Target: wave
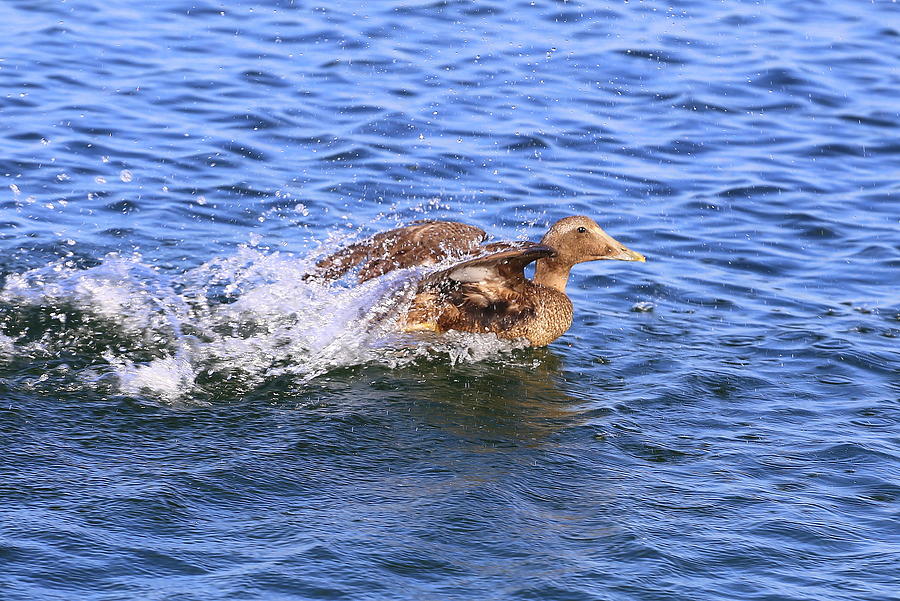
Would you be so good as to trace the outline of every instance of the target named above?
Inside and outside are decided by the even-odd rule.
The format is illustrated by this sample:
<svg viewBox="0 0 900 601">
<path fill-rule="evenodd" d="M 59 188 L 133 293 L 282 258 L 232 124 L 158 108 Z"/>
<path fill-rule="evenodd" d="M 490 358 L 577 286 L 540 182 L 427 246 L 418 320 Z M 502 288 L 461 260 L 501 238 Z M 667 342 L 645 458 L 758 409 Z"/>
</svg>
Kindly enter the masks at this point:
<svg viewBox="0 0 900 601">
<path fill-rule="evenodd" d="M 283 378 L 300 386 L 334 369 L 370 363 L 399 367 L 421 359 L 439 359 L 453 363 L 484 360 L 525 346 L 520 343 L 498 340 L 495 336 L 455 333 L 439 336 L 401 334 L 396 324 L 409 305 L 422 272 L 406 269 L 354 286 L 302 279 L 312 265 L 312 259 L 245 246 L 229 257 L 217 258 L 185 272 L 175 274 L 144 262 L 140 256 L 107 255 L 98 265 L 82 269 L 61 261 L 7 277 L 0 294 L 0 356 L 7 362 L 26 362 L 30 371 L 41 360 L 46 371 L 37 378 L 64 371 L 81 384 L 117 394 L 147 396 L 165 401 L 210 399 L 245 392 Z"/>
</svg>

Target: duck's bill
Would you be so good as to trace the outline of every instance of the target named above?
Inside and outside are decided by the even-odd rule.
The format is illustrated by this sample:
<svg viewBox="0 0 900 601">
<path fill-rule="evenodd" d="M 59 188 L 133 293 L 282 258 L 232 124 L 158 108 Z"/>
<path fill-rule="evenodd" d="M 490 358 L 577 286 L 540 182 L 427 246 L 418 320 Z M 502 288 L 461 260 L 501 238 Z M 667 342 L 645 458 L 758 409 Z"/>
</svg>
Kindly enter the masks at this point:
<svg viewBox="0 0 900 601">
<path fill-rule="evenodd" d="M 635 251 L 630 250 L 626 250 L 613 258 L 620 260 L 631 261 L 646 262 L 646 257 L 642 254 Z"/>
<path fill-rule="evenodd" d="M 622 249 L 621 251 L 615 254 L 607 255 L 602 257 L 603 259 L 616 260 L 629 261 L 646 262 L 646 258 L 643 254 L 627 249 Z"/>
</svg>

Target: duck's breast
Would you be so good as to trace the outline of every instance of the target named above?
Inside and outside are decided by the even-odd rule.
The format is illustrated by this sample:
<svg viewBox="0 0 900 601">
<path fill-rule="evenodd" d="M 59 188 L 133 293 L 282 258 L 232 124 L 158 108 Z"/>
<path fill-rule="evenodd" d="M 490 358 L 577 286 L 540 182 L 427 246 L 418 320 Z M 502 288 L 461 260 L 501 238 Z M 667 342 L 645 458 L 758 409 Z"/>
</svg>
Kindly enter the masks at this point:
<svg viewBox="0 0 900 601">
<path fill-rule="evenodd" d="M 573 319 L 573 306 L 570 300 L 565 294 L 543 286 L 535 285 L 534 296 L 535 315 L 523 325 L 523 336 L 529 340 L 532 346 L 545 346 L 560 337 L 571 327 Z"/>
</svg>

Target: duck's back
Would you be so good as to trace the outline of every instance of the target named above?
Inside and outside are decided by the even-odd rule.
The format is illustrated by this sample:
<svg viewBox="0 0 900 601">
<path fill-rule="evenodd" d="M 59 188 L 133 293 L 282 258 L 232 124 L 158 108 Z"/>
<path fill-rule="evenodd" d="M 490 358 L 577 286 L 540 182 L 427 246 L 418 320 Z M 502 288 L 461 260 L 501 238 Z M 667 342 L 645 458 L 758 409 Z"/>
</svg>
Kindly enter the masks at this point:
<svg viewBox="0 0 900 601">
<path fill-rule="evenodd" d="M 318 261 L 314 276 L 330 280 L 339 278 L 355 267 L 359 266 L 358 281 L 363 282 L 397 269 L 433 265 L 451 258 L 463 258 L 476 252 L 480 243 L 487 237 L 482 229 L 464 223 L 440 221 L 421 221 L 410 225 L 379 233 L 365 240 L 349 245 Z"/>
</svg>

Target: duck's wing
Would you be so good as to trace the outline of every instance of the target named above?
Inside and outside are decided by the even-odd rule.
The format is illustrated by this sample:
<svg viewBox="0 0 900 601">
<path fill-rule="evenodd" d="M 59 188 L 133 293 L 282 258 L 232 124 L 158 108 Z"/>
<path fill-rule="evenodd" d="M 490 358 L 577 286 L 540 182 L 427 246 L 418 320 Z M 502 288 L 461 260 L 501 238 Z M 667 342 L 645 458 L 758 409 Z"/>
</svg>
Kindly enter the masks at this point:
<svg viewBox="0 0 900 601">
<path fill-rule="evenodd" d="M 447 279 L 457 282 L 500 286 L 513 288 L 525 281 L 524 268 L 529 264 L 539 259 L 555 256 L 556 252 L 552 247 L 535 243 L 526 242 L 520 247 L 493 253 L 482 257 L 465 261 L 428 277 L 440 278 L 444 273 Z M 510 243 L 495 243 L 504 245 Z"/>
<path fill-rule="evenodd" d="M 478 250 L 478 245 L 488 236 L 480 228 L 459 222 L 437 221 L 421 221 L 407 226 L 380 233 L 363 241 L 349 245 L 318 261 L 313 276 L 331 280 L 340 278 L 359 264 L 359 283 L 398 269 L 436 264 L 449 258 L 469 256 Z"/>
<path fill-rule="evenodd" d="M 542 245 L 535 242 L 524 240 L 518 240 L 516 241 L 499 241 L 481 245 L 478 249 L 478 252 L 483 254 L 496 253 L 509 250 L 523 250 Z"/>
<path fill-rule="evenodd" d="M 441 330 L 454 329 L 477 332 L 497 332 L 511 327 L 536 314 L 536 306 L 539 300 L 534 292 L 535 285 L 524 277 L 524 268 L 536 260 L 553 256 L 557 253 L 550 247 L 533 243 L 524 248 L 503 251 L 461 263 L 450 268 L 430 275 L 422 281 L 408 318 L 410 322 L 432 322 Z"/>
</svg>

